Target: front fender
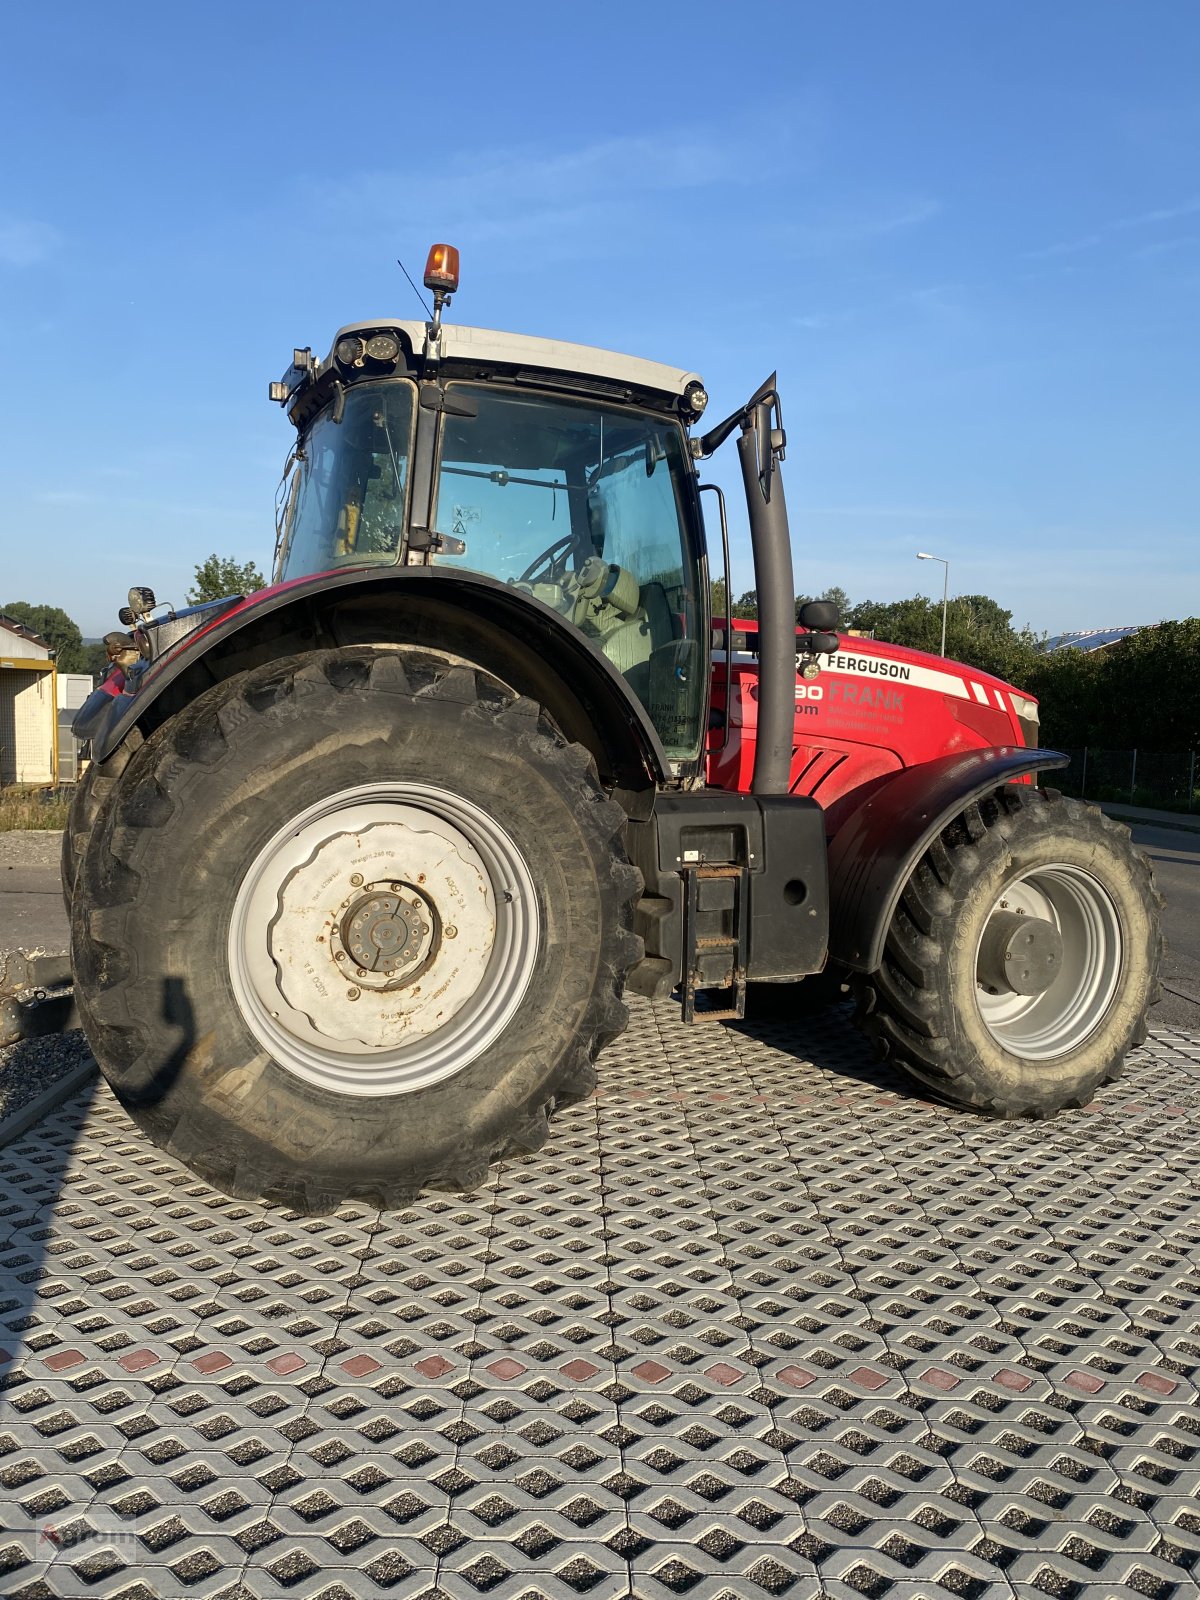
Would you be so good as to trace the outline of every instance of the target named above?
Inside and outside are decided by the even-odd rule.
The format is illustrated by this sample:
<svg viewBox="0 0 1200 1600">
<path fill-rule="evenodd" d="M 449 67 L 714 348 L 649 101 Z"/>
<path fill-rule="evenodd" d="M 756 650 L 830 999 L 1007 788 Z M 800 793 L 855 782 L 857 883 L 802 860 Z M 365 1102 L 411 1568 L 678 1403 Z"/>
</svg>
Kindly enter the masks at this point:
<svg viewBox="0 0 1200 1600">
<path fill-rule="evenodd" d="M 272 659 L 310 649 L 357 643 L 410 644 L 460 655 L 546 707 L 569 738 L 591 749 L 603 774 L 631 791 L 662 783 L 670 770 L 666 753 L 644 707 L 609 659 L 554 609 L 512 586 L 480 574 L 455 572 L 441 567 L 392 567 L 385 570 L 360 568 L 315 575 L 258 591 L 178 642 L 139 676 L 136 693 L 120 695 L 92 737 L 96 759 L 104 760 L 136 726 L 146 733 L 221 678 Z"/>
<path fill-rule="evenodd" d="M 995 747 L 951 755 L 903 770 L 878 787 L 846 817 L 829 843 L 830 907 L 830 958 L 853 970 L 872 972 L 881 965 L 887 932 L 906 882 L 932 840 L 968 805 L 1019 776 L 1068 765 L 1069 757 L 1053 751 Z"/>
</svg>

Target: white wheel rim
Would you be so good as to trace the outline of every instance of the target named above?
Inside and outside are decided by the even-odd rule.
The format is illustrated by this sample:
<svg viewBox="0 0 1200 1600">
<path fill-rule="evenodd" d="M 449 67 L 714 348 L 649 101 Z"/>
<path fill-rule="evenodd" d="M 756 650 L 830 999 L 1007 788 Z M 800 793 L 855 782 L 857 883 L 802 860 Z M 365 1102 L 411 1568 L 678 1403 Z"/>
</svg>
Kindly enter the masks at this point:
<svg viewBox="0 0 1200 1600">
<path fill-rule="evenodd" d="M 1080 868 L 1063 864 L 1034 869 L 1007 884 L 990 912 L 1011 911 L 1051 921 L 1062 935 L 1063 951 L 1060 973 L 1041 994 L 991 993 L 977 980 L 976 994 L 981 1017 L 995 1040 L 1010 1053 L 1031 1060 L 1047 1060 L 1068 1053 L 1083 1043 L 1099 1026 L 1118 989 L 1123 961 L 1123 942 L 1118 908 L 1099 880 Z M 977 967 L 982 934 L 975 955 Z"/>
<path fill-rule="evenodd" d="M 397 1095 L 422 1089 L 459 1073 L 499 1038 L 521 1005 L 537 961 L 540 919 L 532 876 L 513 840 L 488 813 L 455 792 L 420 783 L 384 782 L 340 791 L 300 813 L 261 847 L 237 890 L 226 947 L 231 983 L 240 1012 L 256 1039 L 282 1068 L 319 1087 L 354 1096 Z"/>
</svg>

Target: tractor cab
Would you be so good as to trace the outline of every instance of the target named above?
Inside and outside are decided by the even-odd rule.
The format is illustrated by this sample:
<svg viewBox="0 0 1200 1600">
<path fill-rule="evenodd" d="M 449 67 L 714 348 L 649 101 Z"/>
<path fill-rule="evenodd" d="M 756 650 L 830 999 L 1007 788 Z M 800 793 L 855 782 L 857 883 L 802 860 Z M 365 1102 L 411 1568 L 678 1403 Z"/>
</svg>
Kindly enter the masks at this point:
<svg viewBox="0 0 1200 1600">
<path fill-rule="evenodd" d="M 397 321 L 357 323 L 340 330 L 324 362 L 303 350 L 273 394 L 285 402 L 300 435 L 285 473 L 275 567 L 277 581 L 353 567 L 434 565 L 482 574 L 512 586 L 567 619 L 615 666 L 647 711 L 672 763 L 692 764 L 699 758 L 705 723 L 709 669 L 705 549 L 695 474 L 686 429 L 700 414 L 707 397 L 696 375 L 651 362 L 540 338 L 444 324 Z"/>
</svg>

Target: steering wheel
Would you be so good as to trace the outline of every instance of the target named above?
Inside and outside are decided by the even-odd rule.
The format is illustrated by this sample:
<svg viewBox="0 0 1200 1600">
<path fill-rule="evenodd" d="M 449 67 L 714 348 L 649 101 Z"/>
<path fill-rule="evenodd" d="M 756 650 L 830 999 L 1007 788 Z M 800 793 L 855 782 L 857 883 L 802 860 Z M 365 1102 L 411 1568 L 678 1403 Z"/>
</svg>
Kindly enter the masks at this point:
<svg viewBox="0 0 1200 1600">
<path fill-rule="evenodd" d="M 537 556 L 516 581 L 529 584 L 560 581 L 567 567 L 567 559 L 576 547 L 576 538 L 574 534 L 568 534 L 553 543 Z"/>
</svg>

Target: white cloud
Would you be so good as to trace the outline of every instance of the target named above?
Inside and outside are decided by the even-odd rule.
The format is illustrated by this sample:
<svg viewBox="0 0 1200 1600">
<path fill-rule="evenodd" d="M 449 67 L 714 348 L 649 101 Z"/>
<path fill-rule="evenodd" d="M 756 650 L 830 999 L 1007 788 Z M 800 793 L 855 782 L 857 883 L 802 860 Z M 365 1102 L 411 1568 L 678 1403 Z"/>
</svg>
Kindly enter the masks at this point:
<svg viewBox="0 0 1200 1600">
<path fill-rule="evenodd" d="M 0 214 L 0 264 L 15 267 L 25 267 L 35 265 L 46 259 L 54 250 L 59 242 L 60 236 L 57 230 L 49 224 L 35 220 L 22 219 Z"/>
<path fill-rule="evenodd" d="M 556 148 L 549 142 L 490 152 L 485 159 L 451 158 L 442 169 L 423 204 L 444 232 L 470 233 L 473 237 L 493 239 L 591 220 L 596 206 L 622 202 L 632 196 L 703 187 L 736 176 L 736 150 L 723 141 L 708 141 L 671 132 L 603 140 L 569 149 Z M 361 172 L 344 181 L 316 183 L 312 190 L 315 203 L 332 213 L 364 216 L 385 195 L 402 195 L 424 183 L 400 171 Z"/>
<path fill-rule="evenodd" d="M 807 255 L 831 254 L 920 226 L 936 217 L 942 210 L 940 202 L 930 197 L 910 199 L 888 199 L 832 214 L 818 215 L 795 223 L 785 230 L 785 237 L 799 253 Z"/>
<path fill-rule="evenodd" d="M 1114 234 L 1156 226 L 1200 213 L 1200 198 L 1191 198 L 1174 205 L 1157 208 L 1141 213 L 1115 219 L 1086 234 L 1025 253 L 1024 258 L 1030 260 L 1049 259 L 1092 249 L 1108 241 Z"/>
<path fill-rule="evenodd" d="M 146 514 L 171 519 L 197 517 L 227 521 L 263 521 L 263 515 L 260 509 L 212 506 L 200 503 L 174 502 L 140 499 L 129 499 L 100 494 L 87 490 L 64 488 L 37 491 L 29 497 L 34 504 L 47 507 L 89 507 L 98 514 Z"/>
<path fill-rule="evenodd" d="M 676 128 L 596 140 L 566 148 L 558 138 L 492 150 L 483 155 L 462 152 L 446 157 L 433 179 L 425 166 L 363 171 L 338 181 L 310 180 L 303 185 L 306 209 L 336 225 L 371 225 L 369 218 L 380 218 L 394 232 L 395 205 L 425 214 L 436 226 L 438 236 L 494 246 L 537 240 L 539 261 L 592 251 L 615 239 L 625 245 L 635 212 L 652 214 L 657 197 L 746 183 L 742 152 L 750 128 L 731 123 L 696 136 Z M 801 105 L 786 108 L 777 120 L 791 170 L 803 170 L 812 163 L 818 136 L 816 113 Z"/>
<path fill-rule="evenodd" d="M 85 491 L 65 489 L 37 491 L 32 497 L 35 504 L 50 506 L 78 506 L 96 503 L 96 496 Z"/>
<path fill-rule="evenodd" d="M 893 519 L 927 521 L 958 521 L 972 518 L 977 514 L 957 508 L 926 506 L 848 505 L 827 505 L 823 506 L 801 506 L 798 513 L 807 516 L 851 517 L 865 519 Z"/>
</svg>

